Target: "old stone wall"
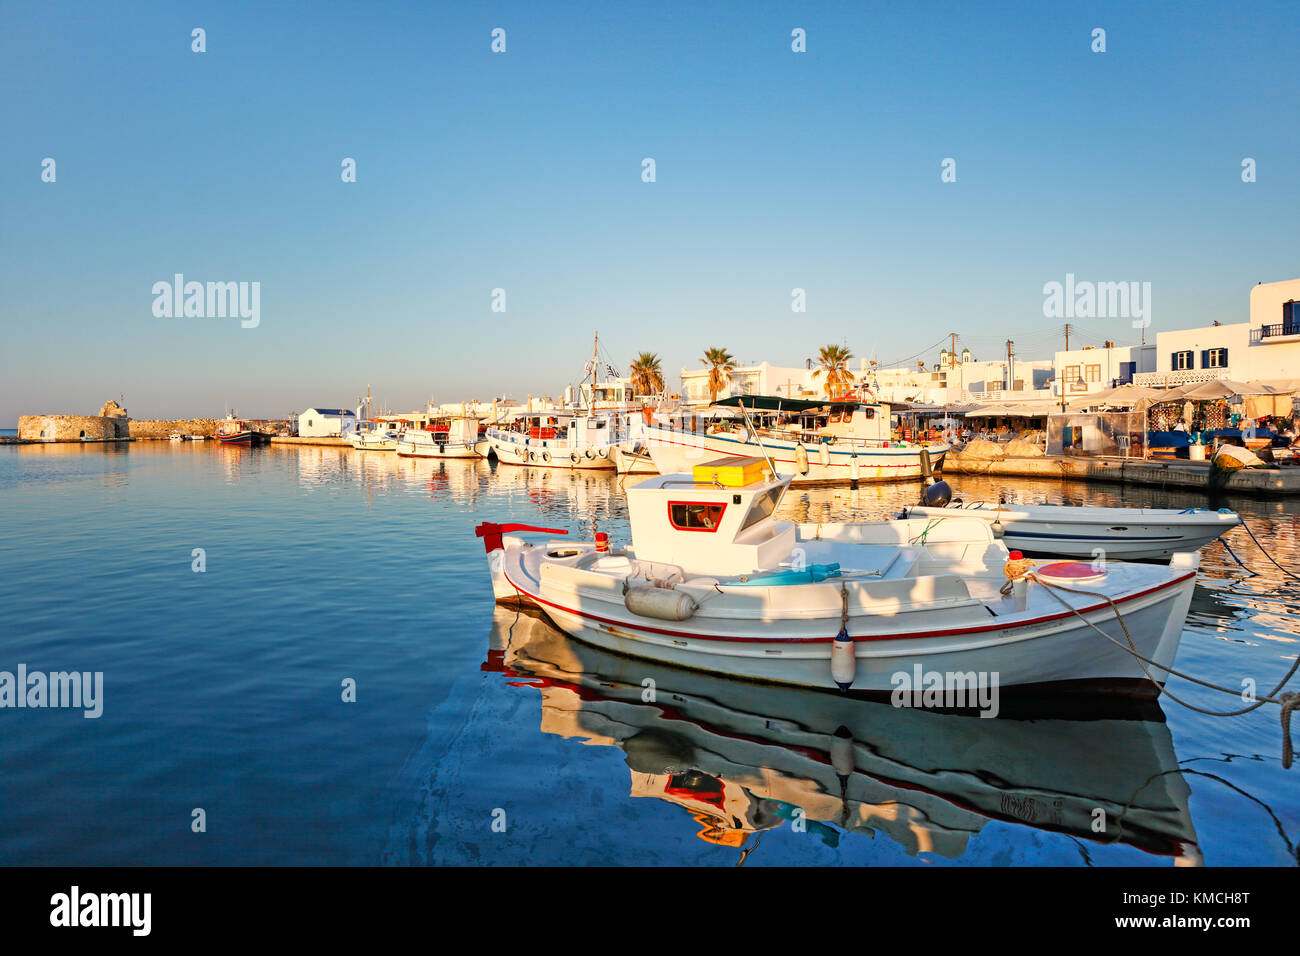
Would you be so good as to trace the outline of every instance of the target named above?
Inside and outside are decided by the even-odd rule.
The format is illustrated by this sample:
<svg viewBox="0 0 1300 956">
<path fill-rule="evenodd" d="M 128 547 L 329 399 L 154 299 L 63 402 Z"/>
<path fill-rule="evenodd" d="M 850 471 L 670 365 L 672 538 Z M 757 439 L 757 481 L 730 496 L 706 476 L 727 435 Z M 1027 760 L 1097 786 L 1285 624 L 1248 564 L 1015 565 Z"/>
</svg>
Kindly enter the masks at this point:
<svg viewBox="0 0 1300 956">
<path fill-rule="evenodd" d="M 128 437 L 126 420 L 114 417 L 58 415 L 28 415 L 19 417 L 18 428 L 19 440 L 40 441 L 56 441 L 111 440 Z"/>
<path fill-rule="evenodd" d="M 131 420 L 129 426 L 130 437 L 134 439 L 167 439 L 172 431 L 178 431 L 188 435 L 193 434 L 213 437 L 220 422 L 216 419 L 189 419 L 187 420 Z"/>
</svg>

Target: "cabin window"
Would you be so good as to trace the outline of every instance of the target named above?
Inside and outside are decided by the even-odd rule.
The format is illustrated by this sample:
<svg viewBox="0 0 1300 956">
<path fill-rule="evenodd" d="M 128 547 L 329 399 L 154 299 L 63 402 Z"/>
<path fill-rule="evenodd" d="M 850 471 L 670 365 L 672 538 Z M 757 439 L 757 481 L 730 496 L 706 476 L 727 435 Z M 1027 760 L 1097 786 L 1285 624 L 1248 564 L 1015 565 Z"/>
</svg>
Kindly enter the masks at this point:
<svg viewBox="0 0 1300 956">
<path fill-rule="evenodd" d="M 831 411 L 828 417 L 828 423 L 833 424 L 837 424 L 841 422 L 841 412 L 837 409 Z"/>
<path fill-rule="evenodd" d="M 773 514 L 781 497 L 782 488 L 774 488 L 756 498 L 744 520 L 740 530 L 744 530 Z"/>
<path fill-rule="evenodd" d="M 843 410 L 842 421 L 846 424 L 851 423 L 854 414 L 854 410 L 852 407 L 848 407 Z"/>
<path fill-rule="evenodd" d="M 716 532 L 720 524 L 726 505 L 721 503 L 697 502 L 668 502 L 670 524 L 677 530 L 693 531 Z"/>
</svg>

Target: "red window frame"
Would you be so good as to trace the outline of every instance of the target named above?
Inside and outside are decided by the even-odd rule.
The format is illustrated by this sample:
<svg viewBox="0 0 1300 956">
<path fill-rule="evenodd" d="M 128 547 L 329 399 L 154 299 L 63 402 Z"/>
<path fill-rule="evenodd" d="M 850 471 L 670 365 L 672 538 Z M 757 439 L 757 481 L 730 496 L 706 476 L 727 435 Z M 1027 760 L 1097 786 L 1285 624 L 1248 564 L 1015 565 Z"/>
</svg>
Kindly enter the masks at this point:
<svg viewBox="0 0 1300 956">
<path fill-rule="evenodd" d="M 721 525 L 727 506 L 726 502 L 706 501 L 697 501 L 671 500 L 667 503 L 668 511 L 668 519 L 671 526 L 676 530 L 693 532 L 716 533 Z M 714 527 L 708 528 L 689 527 L 678 525 L 673 518 L 673 508 L 681 506 L 696 506 L 718 509 Z"/>
</svg>

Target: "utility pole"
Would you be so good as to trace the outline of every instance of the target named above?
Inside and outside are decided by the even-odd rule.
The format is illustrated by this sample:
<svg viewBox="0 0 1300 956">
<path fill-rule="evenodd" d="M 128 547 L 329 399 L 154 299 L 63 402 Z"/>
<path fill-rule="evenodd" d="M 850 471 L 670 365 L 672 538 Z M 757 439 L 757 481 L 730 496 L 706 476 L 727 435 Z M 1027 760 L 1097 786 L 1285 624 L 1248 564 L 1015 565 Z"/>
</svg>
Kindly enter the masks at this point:
<svg viewBox="0 0 1300 956">
<path fill-rule="evenodd" d="M 1059 384 L 1061 391 L 1061 407 L 1063 414 L 1066 409 L 1066 383 L 1064 379 L 1064 367 L 1063 365 L 1062 373 Z M 1069 342 L 1070 324 L 1066 323 L 1064 328 L 1065 338 L 1065 353 L 1069 352 Z M 1068 354 L 1066 360 L 1068 362 Z"/>
<path fill-rule="evenodd" d="M 1008 391 L 1014 391 L 1014 375 L 1013 340 L 1006 340 L 1007 352 L 1007 366 L 1008 370 L 1007 377 L 1007 387 Z"/>
</svg>

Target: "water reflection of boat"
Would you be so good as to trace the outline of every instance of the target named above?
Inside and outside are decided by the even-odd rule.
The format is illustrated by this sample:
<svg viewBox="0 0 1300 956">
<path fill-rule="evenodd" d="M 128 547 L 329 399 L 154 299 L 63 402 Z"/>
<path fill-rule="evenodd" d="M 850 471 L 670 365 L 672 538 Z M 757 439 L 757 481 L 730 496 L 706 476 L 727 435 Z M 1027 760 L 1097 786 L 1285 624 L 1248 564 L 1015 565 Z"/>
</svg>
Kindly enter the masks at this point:
<svg viewBox="0 0 1300 956">
<path fill-rule="evenodd" d="M 1195 866 L 1202 861 L 1188 806 L 1189 788 L 1179 771 L 1167 725 L 1155 705 L 1113 705 L 1103 718 L 990 719 L 912 710 L 804 690 L 744 683 L 617 656 L 569 639 L 541 617 L 497 608 L 484 670 L 502 672 L 541 692 L 541 731 L 623 750 L 630 770 L 632 796 L 651 796 L 680 805 L 701 825 L 700 838 L 720 845 L 740 846 L 754 833 L 797 822 L 810 834 L 833 846 L 844 832 L 869 835 L 882 832 L 910 852 L 958 858 L 966 851 L 969 840 L 991 821 L 1017 823 L 1100 844 L 1115 843 Z M 1095 832 L 1099 809 L 1105 813 L 1106 832 Z"/>
</svg>

